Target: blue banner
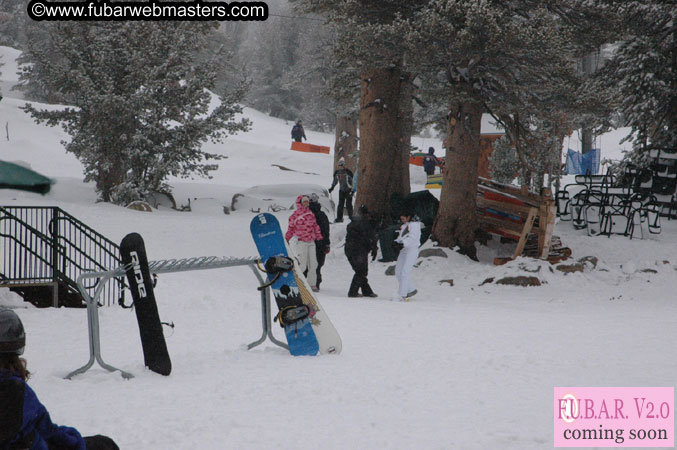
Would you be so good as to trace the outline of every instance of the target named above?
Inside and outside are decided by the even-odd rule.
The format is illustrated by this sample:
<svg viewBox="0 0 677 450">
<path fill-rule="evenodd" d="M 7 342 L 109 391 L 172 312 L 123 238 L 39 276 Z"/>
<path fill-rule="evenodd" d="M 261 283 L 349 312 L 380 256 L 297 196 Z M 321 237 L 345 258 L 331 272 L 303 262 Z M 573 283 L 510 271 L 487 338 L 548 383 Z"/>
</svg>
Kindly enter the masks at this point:
<svg viewBox="0 0 677 450">
<path fill-rule="evenodd" d="M 576 175 L 581 174 L 589 174 L 593 175 L 598 174 L 600 166 L 600 161 L 601 149 L 593 149 L 586 153 L 582 154 L 569 148 L 567 152 L 566 167 L 567 173 Z"/>
</svg>

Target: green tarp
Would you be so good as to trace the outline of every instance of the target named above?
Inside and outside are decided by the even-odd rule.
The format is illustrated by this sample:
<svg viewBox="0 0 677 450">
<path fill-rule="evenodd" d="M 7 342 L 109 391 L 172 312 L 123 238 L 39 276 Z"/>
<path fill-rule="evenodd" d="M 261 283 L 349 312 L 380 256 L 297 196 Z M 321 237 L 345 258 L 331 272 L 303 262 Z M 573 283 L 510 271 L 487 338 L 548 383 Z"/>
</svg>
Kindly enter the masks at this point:
<svg viewBox="0 0 677 450">
<path fill-rule="evenodd" d="M 0 189 L 13 189 L 29 191 L 44 194 L 48 193 L 54 181 L 32 170 L 10 162 L 0 161 Z"/>
</svg>

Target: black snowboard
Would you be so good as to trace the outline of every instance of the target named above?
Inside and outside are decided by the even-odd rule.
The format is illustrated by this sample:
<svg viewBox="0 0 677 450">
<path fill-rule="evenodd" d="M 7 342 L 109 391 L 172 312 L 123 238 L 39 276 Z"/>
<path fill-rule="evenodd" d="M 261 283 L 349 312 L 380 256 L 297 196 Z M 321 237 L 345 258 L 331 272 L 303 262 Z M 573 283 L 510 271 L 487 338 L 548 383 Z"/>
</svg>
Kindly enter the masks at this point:
<svg viewBox="0 0 677 450">
<path fill-rule="evenodd" d="M 123 265 L 132 264 L 126 271 L 128 282 L 132 295 L 140 332 L 144 356 L 145 365 L 151 370 L 162 375 L 169 375 L 171 371 L 171 362 L 164 337 L 163 330 L 156 302 L 143 239 L 138 233 L 129 233 L 121 242 L 120 249 Z"/>
</svg>

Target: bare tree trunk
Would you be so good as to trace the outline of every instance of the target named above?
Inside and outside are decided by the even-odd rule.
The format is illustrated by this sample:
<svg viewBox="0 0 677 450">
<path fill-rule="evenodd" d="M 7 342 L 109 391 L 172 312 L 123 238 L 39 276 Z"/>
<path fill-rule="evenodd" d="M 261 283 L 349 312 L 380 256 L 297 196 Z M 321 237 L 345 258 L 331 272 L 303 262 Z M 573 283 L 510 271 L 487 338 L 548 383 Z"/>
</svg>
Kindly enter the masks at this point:
<svg viewBox="0 0 677 450">
<path fill-rule="evenodd" d="M 120 156 L 123 152 L 115 151 L 110 151 L 105 153 L 98 163 L 98 172 L 95 178 L 97 189 L 103 202 L 111 202 L 114 189 L 119 185 L 124 182 L 125 174 L 124 164 Z"/>
<path fill-rule="evenodd" d="M 440 246 L 451 248 L 458 246 L 461 253 L 476 260 L 475 233 L 477 227 L 476 204 L 480 134 L 482 111 L 482 105 L 466 102 L 453 104 L 450 113 L 448 128 L 448 145 L 446 151 L 446 168 L 444 176 L 439 209 L 433 229 L 433 236 L 438 242 Z"/>
<path fill-rule="evenodd" d="M 345 159 L 346 168 L 351 170 L 354 174 L 357 166 L 358 122 L 357 117 L 348 115 L 337 116 L 336 123 L 336 133 L 334 149 L 334 163 L 333 167 L 336 168 L 338 159 L 342 157 Z"/>
<path fill-rule="evenodd" d="M 414 77 L 409 73 L 403 73 L 401 78 L 400 99 L 400 135 L 401 155 L 402 159 L 401 176 L 402 193 L 405 195 L 411 192 L 410 184 L 409 157 L 411 149 L 411 138 L 413 130 L 413 112 L 414 112 L 412 100 L 414 87 L 412 82 Z"/>
<path fill-rule="evenodd" d="M 593 149 L 593 130 L 585 124 L 582 124 L 581 133 L 581 153 L 585 154 L 589 152 Z M 598 52 L 597 52 L 582 56 L 581 66 L 581 70 L 584 75 L 590 75 L 594 73 L 596 69 L 596 63 L 598 56 Z"/>
<path fill-rule="evenodd" d="M 390 196 L 394 193 L 406 194 L 408 190 L 403 186 L 402 165 L 402 151 L 399 118 L 401 71 L 398 67 L 386 69 L 370 69 L 363 72 L 361 81 L 360 120 L 360 158 L 358 170 L 358 184 L 356 205 L 366 204 L 376 220 L 386 217 L 389 213 Z"/>
</svg>

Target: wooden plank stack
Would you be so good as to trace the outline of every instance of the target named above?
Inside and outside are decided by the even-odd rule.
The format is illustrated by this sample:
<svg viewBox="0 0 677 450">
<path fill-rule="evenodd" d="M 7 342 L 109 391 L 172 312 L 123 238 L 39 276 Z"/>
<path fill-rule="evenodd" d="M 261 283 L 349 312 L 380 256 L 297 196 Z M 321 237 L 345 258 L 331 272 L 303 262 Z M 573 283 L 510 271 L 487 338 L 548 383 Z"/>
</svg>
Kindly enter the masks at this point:
<svg viewBox="0 0 677 450">
<path fill-rule="evenodd" d="M 521 256 L 524 251 L 530 234 L 536 235 L 537 243 L 536 257 L 542 259 L 548 259 L 550 252 L 556 216 L 556 206 L 549 189 L 543 189 L 541 195 L 528 192 L 525 187 L 520 188 L 503 184 L 481 177 L 478 184 L 477 199 L 477 210 L 480 226 L 484 231 L 517 240 L 518 244 L 511 259 Z"/>
</svg>

